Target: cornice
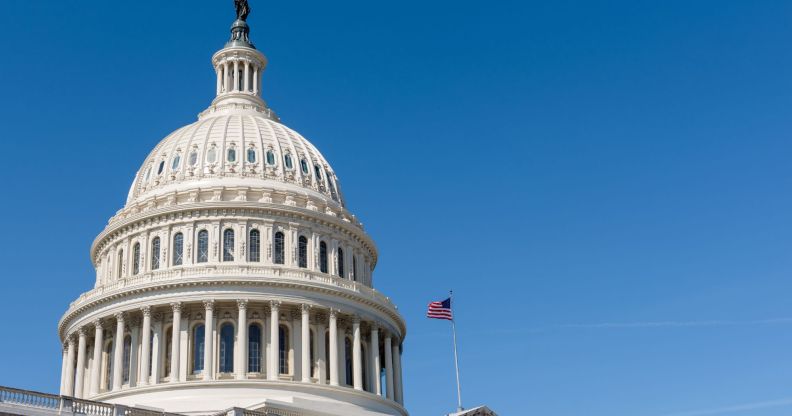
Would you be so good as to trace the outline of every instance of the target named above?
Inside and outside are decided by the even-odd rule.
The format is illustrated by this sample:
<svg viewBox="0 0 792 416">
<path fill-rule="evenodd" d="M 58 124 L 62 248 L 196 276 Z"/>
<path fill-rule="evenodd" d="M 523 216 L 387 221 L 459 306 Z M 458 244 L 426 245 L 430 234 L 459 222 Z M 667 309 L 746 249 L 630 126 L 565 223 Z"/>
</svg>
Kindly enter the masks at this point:
<svg viewBox="0 0 792 416">
<path fill-rule="evenodd" d="M 257 287 L 266 287 L 292 289 L 324 294 L 350 300 L 373 309 L 391 318 L 398 328 L 402 338 L 406 338 L 406 323 L 396 308 L 388 298 L 381 295 L 383 299 L 377 299 L 370 292 L 369 296 L 340 286 L 334 286 L 314 280 L 300 280 L 289 277 L 283 278 L 235 277 L 204 275 L 200 277 L 156 280 L 143 280 L 138 283 L 99 293 L 94 296 L 87 297 L 79 303 L 75 301 L 60 320 L 58 326 L 58 331 L 61 338 L 67 325 L 82 314 L 98 306 L 117 300 L 136 295 L 172 289 L 196 287 L 226 287 L 230 285 Z"/>
</svg>

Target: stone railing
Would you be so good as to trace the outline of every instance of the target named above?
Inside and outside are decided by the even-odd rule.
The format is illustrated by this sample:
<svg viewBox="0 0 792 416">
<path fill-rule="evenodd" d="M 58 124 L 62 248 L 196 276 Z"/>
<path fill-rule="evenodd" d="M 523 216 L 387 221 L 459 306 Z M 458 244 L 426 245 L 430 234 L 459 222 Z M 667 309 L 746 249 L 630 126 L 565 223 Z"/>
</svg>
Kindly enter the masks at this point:
<svg viewBox="0 0 792 416">
<path fill-rule="evenodd" d="M 256 410 L 258 411 L 244 409 L 240 408 L 232 408 L 219 412 L 211 416 L 301 416 L 298 412 L 289 410 L 281 409 L 274 409 Z"/>
<path fill-rule="evenodd" d="M 106 403 L 91 401 L 65 396 L 23 390 L 0 386 L 0 414 L 41 415 L 68 415 L 91 416 L 181 416 L 177 414 L 160 412 L 144 409 L 140 409 Z"/>
<path fill-rule="evenodd" d="M 172 281 L 183 279 L 206 277 L 206 278 L 229 277 L 236 279 L 242 278 L 247 279 L 252 278 L 257 279 L 280 278 L 291 279 L 308 283 L 319 283 L 336 288 L 354 292 L 383 305 L 396 312 L 397 308 L 390 298 L 370 287 L 360 283 L 322 273 L 314 272 L 309 270 L 278 267 L 239 265 L 216 265 L 212 266 L 187 266 L 146 273 L 140 275 L 118 280 L 93 289 L 84 293 L 70 305 L 70 309 L 76 308 L 85 303 L 108 294 L 147 284 Z"/>
</svg>

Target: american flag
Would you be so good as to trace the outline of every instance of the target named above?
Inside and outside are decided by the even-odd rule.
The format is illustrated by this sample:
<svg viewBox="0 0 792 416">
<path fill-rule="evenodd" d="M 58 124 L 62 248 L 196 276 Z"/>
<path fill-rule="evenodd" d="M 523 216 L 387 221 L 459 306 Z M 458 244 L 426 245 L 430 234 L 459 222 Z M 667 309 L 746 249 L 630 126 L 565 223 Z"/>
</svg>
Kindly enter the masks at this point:
<svg viewBox="0 0 792 416">
<path fill-rule="evenodd" d="M 429 303 L 428 308 L 427 317 L 437 319 L 453 320 L 452 312 L 451 307 L 451 299 L 450 297 L 445 300 L 441 301 L 434 301 Z"/>
</svg>

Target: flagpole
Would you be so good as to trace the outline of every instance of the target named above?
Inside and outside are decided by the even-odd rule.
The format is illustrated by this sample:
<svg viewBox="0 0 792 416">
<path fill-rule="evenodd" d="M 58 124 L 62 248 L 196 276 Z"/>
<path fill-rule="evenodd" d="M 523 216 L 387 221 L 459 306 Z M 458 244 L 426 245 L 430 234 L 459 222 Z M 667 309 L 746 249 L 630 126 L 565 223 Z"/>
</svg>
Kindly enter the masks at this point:
<svg viewBox="0 0 792 416">
<path fill-rule="evenodd" d="M 454 356 L 456 375 L 457 388 L 458 402 L 458 407 L 457 411 L 460 412 L 464 410 L 461 399 L 461 394 L 460 381 L 458 360 L 457 345 L 457 340 L 455 326 L 455 320 L 452 313 L 452 318 L 451 320 L 452 324 L 452 328 L 454 348 Z M 449 291 L 449 298 L 452 299 L 453 295 L 453 291 Z M 453 299 L 451 302 L 453 309 Z"/>
</svg>

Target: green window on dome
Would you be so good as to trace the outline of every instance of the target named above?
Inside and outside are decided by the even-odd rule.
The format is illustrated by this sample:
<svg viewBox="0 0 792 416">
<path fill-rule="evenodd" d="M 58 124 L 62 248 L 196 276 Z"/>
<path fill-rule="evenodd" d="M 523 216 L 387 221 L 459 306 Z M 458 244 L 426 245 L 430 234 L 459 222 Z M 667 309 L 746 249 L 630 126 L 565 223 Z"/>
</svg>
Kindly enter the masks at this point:
<svg viewBox="0 0 792 416">
<path fill-rule="evenodd" d="M 273 165 L 275 164 L 275 160 L 274 153 L 270 150 L 268 150 L 266 154 L 266 160 L 268 165 Z"/>
<path fill-rule="evenodd" d="M 236 162 L 236 151 L 234 148 L 230 148 L 227 152 L 227 161 L 232 163 Z"/>
<path fill-rule="evenodd" d="M 252 163 L 251 164 L 256 162 L 256 153 L 255 149 L 251 148 L 247 150 L 247 159 L 248 163 Z"/>
<path fill-rule="evenodd" d="M 305 159 L 301 159 L 300 163 L 303 174 L 308 174 L 309 170 L 308 169 L 308 165 L 306 160 Z"/>
<path fill-rule="evenodd" d="M 287 169 L 293 169 L 293 162 L 290 154 L 285 154 L 284 157 L 284 162 Z"/>
</svg>

